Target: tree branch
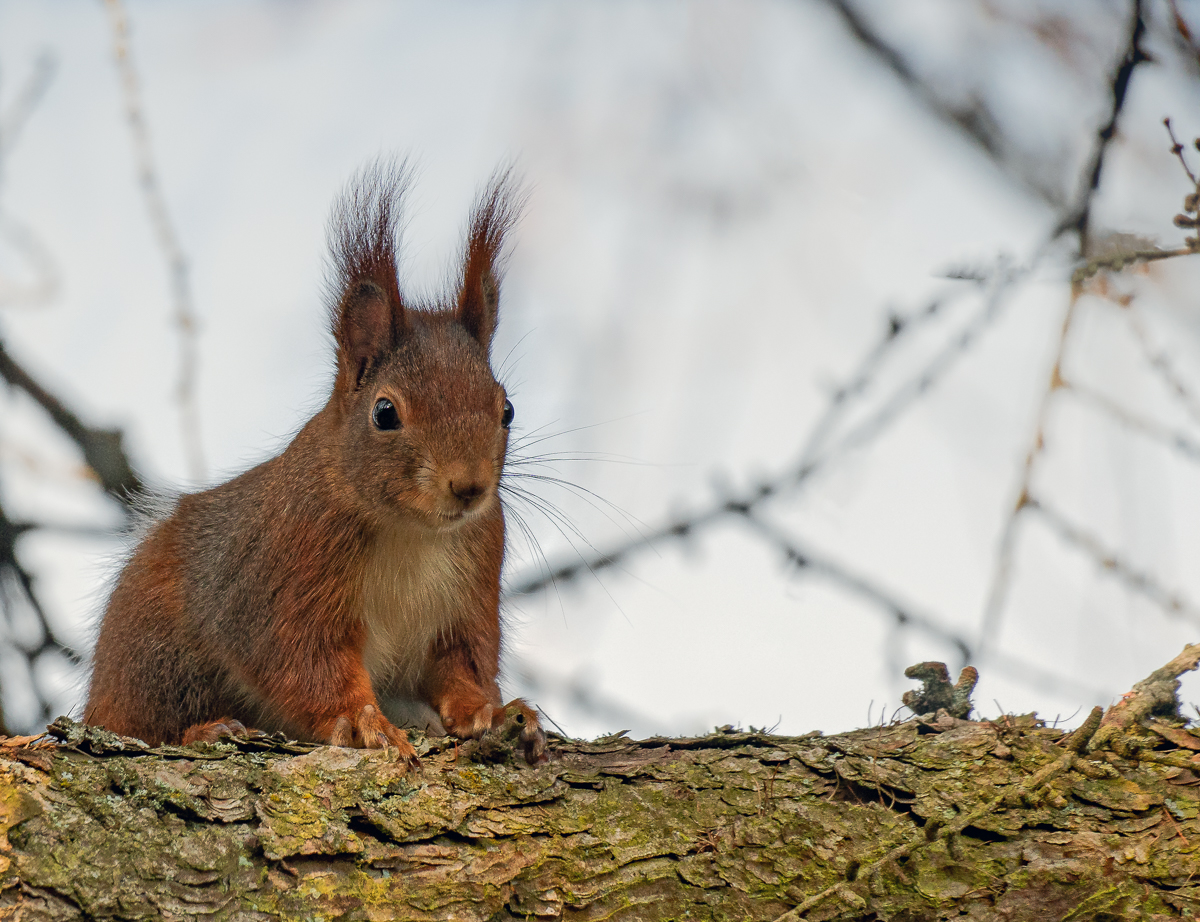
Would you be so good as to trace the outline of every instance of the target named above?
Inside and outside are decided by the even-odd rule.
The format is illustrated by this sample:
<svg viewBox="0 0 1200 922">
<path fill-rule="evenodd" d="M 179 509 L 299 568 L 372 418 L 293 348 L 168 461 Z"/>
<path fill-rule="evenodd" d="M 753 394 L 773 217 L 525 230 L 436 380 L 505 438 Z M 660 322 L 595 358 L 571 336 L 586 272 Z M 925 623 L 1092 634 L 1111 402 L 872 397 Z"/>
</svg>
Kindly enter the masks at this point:
<svg viewBox="0 0 1200 922">
<path fill-rule="evenodd" d="M 1140 46 L 1146 30 L 1143 14 L 1142 0 L 1133 0 L 1126 47 L 1109 83 L 1111 103 L 1108 119 L 1098 130 L 1076 202 L 1056 227 L 1052 236 L 1056 238 L 1067 232 L 1077 232 L 1080 243 L 1080 254 L 1086 257 L 1090 251 L 1091 211 L 1094 198 L 1099 189 L 1108 147 L 1116 135 L 1119 118 L 1124 106 L 1130 81 L 1136 66 L 1151 59 Z"/>
<path fill-rule="evenodd" d="M 145 491 L 145 486 L 134 471 L 123 446 L 123 435 L 120 430 L 89 427 L 58 398 L 40 384 L 17 362 L 0 341 L 0 376 L 11 385 L 24 391 L 49 415 L 51 419 L 80 449 L 87 464 L 95 474 L 106 492 L 126 506 Z"/>
</svg>

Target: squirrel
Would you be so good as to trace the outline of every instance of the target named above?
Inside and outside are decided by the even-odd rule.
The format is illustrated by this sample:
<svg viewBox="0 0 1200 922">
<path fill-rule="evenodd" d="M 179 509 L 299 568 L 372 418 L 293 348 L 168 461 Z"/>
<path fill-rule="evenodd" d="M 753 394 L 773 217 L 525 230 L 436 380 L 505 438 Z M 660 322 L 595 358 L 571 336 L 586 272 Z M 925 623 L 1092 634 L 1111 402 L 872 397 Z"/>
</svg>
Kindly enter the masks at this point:
<svg viewBox="0 0 1200 922">
<path fill-rule="evenodd" d="M 299 739 L 360 748 L 396 747 L 409 767 L 421 765 L 400 723 L 417 723 L 432 733 L 474 739 L 510 718 L 521 726 L 520 745 L 529 764 L 546 760 L 546 740 L 535 711 L 519 698 L 504 707 L 497 683 L 501 642 L 500 583 L 506 522 L 498 490 L 515 410 L 490 367 L 489 351 L 497 321 L 502 245 L 521 205 L 508 172 L 498 172 L 475 203 L 454 292 L 417 304 L 401 296 L 397 263 L 398 222 L 409 177 L 404 167 L 382 159 L 356 173 L 334 208 L 327 230 L 331 255 L 327 286 L 337 366 L 330 398 L 281 453 L 214 488 L 181 496 L 169 511 L 154 518 L 118 577 L 99 627 L 84 721 L 153 744 L 184 744 L 261 731 L 282 731 Z"/>
</svg>

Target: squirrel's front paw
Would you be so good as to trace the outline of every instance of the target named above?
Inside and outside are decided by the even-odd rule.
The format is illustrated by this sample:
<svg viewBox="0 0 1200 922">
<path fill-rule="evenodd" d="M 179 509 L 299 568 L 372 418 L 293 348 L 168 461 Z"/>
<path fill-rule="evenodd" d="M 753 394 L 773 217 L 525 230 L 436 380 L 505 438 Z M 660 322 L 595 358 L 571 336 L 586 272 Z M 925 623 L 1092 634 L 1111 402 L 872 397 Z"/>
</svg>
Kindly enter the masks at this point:
<svg viewBox="0 0 1200 922">
<path fill-rule="evenodd" d="M 187 745 L 196 742 L 214 743 L 221 739 L 235 737 L 248 738 L 254 736 L 262 736 L 261 731 L 249 729 L 238 720 L 226 717 L 207 723 L 194 725 L 187 730 L 182 739 L 182 745 Z"/>
<path fill-rule="evenodd" d="M 442 721 L 448 733 L 461 739 L 477 739 L 503 721 L 505 714 L 504 708 L 487 702 L 482 703 L 475 702 L 471 703 L 460 703 L 458 707 L 452 707 L 442 714 Z"/>
<path fill-rule="evenodd" d="M 514 727 L 520 727 L 519 740 L 527 763 L 532 765 L 548 761 L 547 746 L 545 732 L 541 727 L 537 712 L 522 699 L 514 699 L 505 706 L 506 722 L 511 722 Z"/>
<path fill-rule="evenodd" d="M 514 742 L 518 742 L 528 764 L 533 765 L 547 760 L 546 739 L 536 712 L 523 699 L 515 699 L 502 707 L 487 703 L 477 706 L 473 710 L 465 709 L 457 717 L 452 713 L 443 715 L 443 721 L 449 734 L 465 739 L 477 739 L 487 732 L 504 727 L 511 730 Z"/>
<path fill-rule="evenodd" d="M 378 749 L 384 749 L 394 745 L 399 751 L 400 760 L 414 770 L 421 770 L 421 763 L 405 732 L 392 724 L 374 705 L 369 704 L 362 707 L 356 715 L 340 715 L 336 721 L 328 742 L 332 746 Z"/>
</svg>

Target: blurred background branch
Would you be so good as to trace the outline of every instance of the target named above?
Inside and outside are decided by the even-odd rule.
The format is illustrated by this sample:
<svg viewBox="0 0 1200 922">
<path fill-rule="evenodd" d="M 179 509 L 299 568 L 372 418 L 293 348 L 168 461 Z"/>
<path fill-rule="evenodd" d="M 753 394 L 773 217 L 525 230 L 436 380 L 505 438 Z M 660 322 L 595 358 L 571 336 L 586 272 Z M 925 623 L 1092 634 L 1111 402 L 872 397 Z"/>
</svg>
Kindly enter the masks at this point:
<svg viewBox="0 0 1200 922">
<path fill-rule="evenodd" d="M 168 208 L 151 146 L 140 81 L 134 64 L 129 19 L 122 0 L 104 0 L 112 28 L 114 57 L 120 77 L 127 123 L 134 150 L 138 178 L 146 209 L 168 270 L 170 281 L 174 323 L 178 331 L 178 374 L 175 397 L 179 407 L 181 434 L 190 478 L 197 486 L 205 483 L 207 472 L 200 430 L 200 421 L 196 390 L 198 367 L 197 321 L 189 275 L 188 263 Z"/>
<path fill-rule="evenodd" d="M 992 161 L 1035 195 L 1056 208 L 1064 204 L 1061 191 L 1045 179 L 1036 163 L 1032 163 L 1015 148 L 985 99 L 973 95 L 965 100 L 956 100 L 946 93 L 946 86 L 924 79 L 909 62 L 901 51 L 888 42 L 851 0 L 824 0 L 837 13 L 850 33 L 866 50 L 895 75 L 899 82 L 932 113 L 978 146 Z"/>
</svg>

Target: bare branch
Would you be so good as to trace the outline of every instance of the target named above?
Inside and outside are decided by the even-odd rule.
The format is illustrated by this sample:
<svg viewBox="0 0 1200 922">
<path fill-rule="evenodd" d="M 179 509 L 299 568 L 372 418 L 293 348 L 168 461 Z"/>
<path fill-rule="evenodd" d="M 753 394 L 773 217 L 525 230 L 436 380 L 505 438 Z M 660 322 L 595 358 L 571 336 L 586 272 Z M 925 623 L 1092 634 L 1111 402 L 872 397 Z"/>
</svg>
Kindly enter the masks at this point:
<svg viewBox="0 0 1200 922">
<path fill-rule="evenodd" d="M 1120 271 L 1133 265 L 1195 254 L 1195 250 L 1189 247 L 1185 247 L 1169 250 L 1142 250 L 1119 253 L 1089 260 L 1074 270 L 1071 280 L 1076 284 L 1080 284 L 1102 270 Z"/>
<path fill-rule="evenodd" d="M 1062 372 L 1063 360 L 1084 280 L 1101 267 L 1099 259 L 1095 269 L 1088 271 L 1090 263 L 1076 270 L 1060 333 L 1049 381 L 1038 406 L 1032 443 L 1026 454 L 1016 493 L 1016 500 L 1003 527 L 979 633 L 978 647 L 981 657 L 987 652 L 998 630 L 1011 579 L 1019 519 L 1029 500 L 1032 482 L 1037 463 L 1045 447 L 1045 433 L 1050 405 L 1056 392 L 1064 383 Z M 1077 203 L 1064 217 L 1053 233 L 1051 241 L 1070 230 L 1079 235 L 1081 255 L 1088 255 L 1092 200 L 1100 185 L 1107 149 L 1115 134 L 1133 72 L 1137 65 L 1148 60 L 1140 45 L 1145 31 L 1141 0 L 1133 0 L 1127 47 L 1109 83 L 1111 103 L 1108 121 L 1098 131 L 1091 155 L 1083 174 Z M 1110 258 L 1114 268 L 1123 267 L 1131 261 L 1132 253 Z M 1142 259 L 1157 258 L 1158 251 L 1150 251 Z"/>
<path fill-rule="evenodd" d="M 1002 314 L 1016 284 L 1030 273 L 1040 258 L 1040 253 L 1027 267 L 1001 266 L 990 281 L 990 288 L 983 305 L 957 333 L 950 338 L 919 372 L 904 382 L 882 401 L 878 409 L 844 435 L 832 448 L 807 463 L 801 470 L 806 475 L 842 456 L 863 447 L 876 439 L 893 424 L 920 398 L 935 387 L 939 382 L 996 322 Z"/>
<path fill-rule="evenodd" d="M 1094 536 L 1088 533 L 1041 500 L 1030 498 L 1025 507 L 1036 514 L 1039 519 L 1048 525 L 1059 538 L 1085 555 L 1097 565 L 1119 579 L 1122 584 L 1151 601 L 1166 613 L 1200 625 L 1200 609 L 1181 594 L 1168 589 L 1149 573 L 1134 566 Z"/>
<path fill-rule="evenodd" d="M 892 617 L 899 626 L 914 628 L 932 638 L 957 649 L 961 659 L 960 668 L 972 660 L 972 651 L 965 637 L 938 623 L 936 619 L 921 613 L 901 602 L 893 595 L 866 578 L 802 546 L 780 529 L 748 511 L 741 515 L 741 519 L 770 544 L 783 553 L 787 560 L 799 570 L 823 576 L 833 583 L 872 604 Z"/>
<path fill-rule="evenodd" d="M 9 518 L 5 509 L 0 505 L 0 604 L 12 625 L 12 612 L 18 609 L 23 599 L 39 622 L 40 640 L 34 645 L 22 645 L 12 640 L 14 632 L 10 629 L 8 641 L 32 664 L 47 651 L 57 651 L 73 662 L 78 662 L 78 654 L 56 634 L 42 606 L 35 590 L 33 577 L 19 561 L 16 544 L 19 538 L 30 530 L 32 526 L 15 523 Z M 54 716 L 50 712 L 50 703 L 38 696 L 41 707 L 39 722 L 44 723 Z"/>
<path fill-rule="evenodd" d="M 127 120 L 137 162 L 138 176 L 146 207 L 169 272 L 174 310 L 174 320 L 179 332 L 179 374 L 176 396 L 180 408 L 183 443 L 191 479 L 198 483 L 204 481 L 206 474 L 196 393 L 196 381 L 198 360 L 197 323 L 189 279 L 189 267 L 170 217 L 153 157 L 141 96 L 140 82 L 132 60 L 128 17 L 121 0 L 105 0 L 113 31 L 114 53 L 124 95 Z"/>
<path fill-rule="evenodd" d="M 1125 311 L 1125 315 L 1147 362 L 1179 400 L 1195 424 L 1200 425 L 1200 401 L 1186 384 L 1168 353 L 1155 347 L 1151 342 L 1149 332 L 1136 308 L 1131 304 Z"/>
<path fill-rule="evenodd" d="M 1200 462 L 1200 443 L 1190 437 L 1185 433 L 1174 430 L 1160 423 L 1145 418 L 1123 406 L 1108 396 L 1088 387 L 1064 381 L 1063 386 L 1082 402 L 1096 408 L 1124 426 L 1171 449 L 1193 463 Z"/>
<path fill-rule="evenodd" d="M 24 257 L 33 270 L 35 281 L 31 284 L 8 283 L 0 278 L 0 304 L 26 303 L 31 304 L 45 303 L 56 294 L 58 286 L 58 275 L 53 261 L 47 249 L 29 227 L 0 210 L 0 238 L 5 240 Z M 38 58 L 28 79 L 9 107 L 0 114 L 0 184 L 4 178 L 3 169 L 7 158 L 14 148 L 23 128 L 50 86 L 57 67 L 54 55 L 44 51 Z"/>
<path fill-rule="evenodd" d="M 1019 163 L 1007 144 L 998 120 L 982 99 L 972 98 L 968 105 L 952 106 L 911 67 L 899 51 L 888 43 L 853 6 L 850 0 L 826 0 L 829 6 L 838 13 L 852 35 L 870 52 L 876 56 L 929 111 L 961 132 L 1005 172 L 1015 176 L 1020 183 L 1043 200 L 1056 207 L 1062 205 L 1062 197 L 1058 190 L 1039 180 L 1032 170 Z"/>
<path fill-rule="evenodd" d="M 1003 526 L 979 632 L 977 647 L 980 657 L 990 654 L 991 644 L 998 632 L 1010 584 L 1020 516 L 1029 500 L 1035 471 L 1045 446 L 1046 429 L 1051 401 L 1063 383 L 1062 368 L 1068 340 L 1075 319 L 1080 290 L 1077 284 L 1072 291 L 1061 327 L 1055 355 L 1048 382 L 1038 406 L 1031 445 L 1026 454 L 1016 491 L 1016 500 Z"/>
<path fill-rule="evenodd" d="M 842 565 L 816 555 L 810 550 L 801 546 L 779 529 L 763 521 L 761 517 L 748 513 L 741 517 L 800 570 L 823 576 L 835 585 L 873 605 L 892 618 L 898 628 L 915 629 L 931 638 L 955 647 L 961 656 L 960 668 L 979 659 L 972 654 L 970 643 L 964 636 L 940 623 L 938 619 L 923 613 L 898 600 L 895 595 L 868 578 Z M 1093 700 L 1102 700 L 1108 696 L 1106 692 L 1045 669 L 1021 658 L 1002 653 L 992 653 L 987 661 L 998 672 L 1009 675 L 1029 685 L 1049 692 L 1071 697 L 1082 695 Z"/>
<path fill-rule="evenodd" d="M 37 594 L 34 576 L 21 563 L 18 553 L 18 540 L 40 525 L 14 522 L 0 505 L 0 609 L 10 623 L 5 642 L 28 661 L 30 668 L 46 653 L 55 652 L 76 663 L 80 657 L 56 632 Z M 0 379 L 25 391 L 80 448 L 88 464 L 109 493 L 126 503 L 130 494 L 142 489 L 121 449 L 119 432 L 90 428 L 16 362 L 0 342 Z M 0 236 L 33 268 L 33 283 L 5 282 L 0 287 L 0 303 L 40 303 L 52 298 L 57 289 L 57 273 L 51 255 L 29 227 L 0 211 Z M 5 162 L 15 148 L 21 132 L 46 93 L 57 67 L 53 55 L 43 52 L 13 102 L 0 115 L 0 180 Z M 38 624 L 37 641 L 23 643 L 14 627 L 19 613 L 31 616 Z M 41 710 L 34 722 L 46 723 L 51 717 L 51 704 L 36 687 L 32 690 Z"/>
<path fill-rule="evenodd" d="M 1056 227 L 1052 237 L 1056 238 L 1067 232 L 1077 232 L 1080 243 L 1080 254 L 1086 257 L 1089 253 L 1091 212 L 1094 197 L 1099 188 L 1108 147 L 1116 134 L 1118 122 L 1124 105 L 1130 80 L 1136 67 L 1150 59 L 1140 46 L 1146 30 L 1143 14 L 1142 0 L 1133 0 L 1126 49 L 1109 83 L 1111 105 L 1108 120 L 1099 128 L 1088 164 L 1084 171 L 1082 185 L 1074 205 Z"/>
<path fill-rule="evenodd" d="M 35 380 L 8 352 L 0 341 L 0 376 L 10 384 L 23 390 L 38 403 L 60 429 L 79 446 L 89 467 L 94 471 L 105 491 L 126 506 L 137 496 L 145 492 L 144 484 L 133 470 L 123 446 L 123 436 L 120 430 L 95 428 L 87 425 L 58 398 Z"/>
<path fill-rule="evenodd" d="M 795 466 L 776 477 L 650 529 L 645 530 L 637 537 L 591 555 L 580 555 L 513 582 L 507 590 L 509 596 L 529 595 L 546 589 L 560 581 L 568 581 L 588 572 L 594 573 L 616 565 L 635 552 L 646 550 L 664 541 L 685 538 L 730 515 L 744 514 L 775 498 L 794 492 L 819 472 L 852 451 L 865 447 L 886 431 L 922 396 L 936 385 L 1000 316 L 1014 284 L 1030 270 L 1002 267 L 995 272 L 984 304 L 920 371 L 902 383 L 880 401 L 880 408 L 827 445 L 853 403 L 864 399 L 887 357 L 911 331 L 937 317 L 945 301 L 936 301 L 907 318 L 892 316 L 880 341 L 869 350 L 844 385 L 835 389 L 825 411 L 812 427 Z"/>
<path fill-rule="evenodd" d="M 51 52 L 44 51 L 38 57 L 28 80 L 13 102 L 0 116 L 0 161 L 4 160 L 14 147 L 21 131 L 49 87 L 57 68 L 57 60 Z"/>
</svg>

